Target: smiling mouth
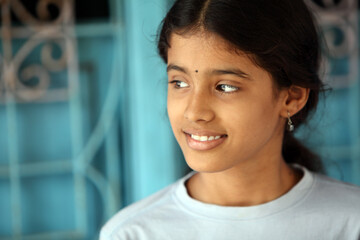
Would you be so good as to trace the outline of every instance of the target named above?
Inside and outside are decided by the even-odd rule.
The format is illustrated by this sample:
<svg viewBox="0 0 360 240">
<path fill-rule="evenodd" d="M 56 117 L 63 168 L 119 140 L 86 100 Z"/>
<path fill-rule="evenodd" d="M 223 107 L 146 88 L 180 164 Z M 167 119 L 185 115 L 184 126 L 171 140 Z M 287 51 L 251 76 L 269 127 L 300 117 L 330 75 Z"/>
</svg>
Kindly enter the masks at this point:
<svg viewBox="0 0 360 240">
<path fill-rule="evenodd" d="M 214 136 L 199 135 L 191 134 L 184 132 L 185 133 L 188 147 L 189 147 L 194 150 L 204 151 L 205 150 L 209 150 L 215 148 L 220 145 L 225 141 L 228 136 L 229 135 L 223 134 L 225 135 L 212 135 Z"/>
<path fill-rule="evenodd" d="M 204 142 L 210 141 L 217 140 L 223 137 L 225 137 L 228 135 L 224 135 L 210 136 L 202 136 L 191 134 L 189 134 L 185 133 L 188 135 L 193 139 L 197 141 Z"/>
</svg>

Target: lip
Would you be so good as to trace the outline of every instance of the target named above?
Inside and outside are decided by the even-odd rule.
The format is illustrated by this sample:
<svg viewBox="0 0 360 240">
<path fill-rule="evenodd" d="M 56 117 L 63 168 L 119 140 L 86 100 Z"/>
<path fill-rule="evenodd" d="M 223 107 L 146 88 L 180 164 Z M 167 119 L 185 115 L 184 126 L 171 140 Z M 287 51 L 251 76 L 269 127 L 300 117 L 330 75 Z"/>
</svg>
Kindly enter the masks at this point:
<svg viewBox="0 0 360 240">
<path fill-rule="evenodd" d="M 217 133 L 212 131 L 202 130 L 184 130 L 183 133 L 185 134 L 187 143 L 190 148 L 194 150 L 203 151 L 210 150 L 215 148 L 222 144 L 227 138 L 226 134 Z M 210 141 L 199 141 L 192 138 L 191 139 L 191 134 L 201 136 L 221 136 L 221 138 L 212 140 Z"/>
<path fill-rule="evenodd" d="M 208 130 L 192 129 L 183 129 L 182 131 L 186 134 L 192 135 L 190 134 L 201 136 L 222 136 L 227 134 L 216 132 L 217 131 Z"/>
</svg>

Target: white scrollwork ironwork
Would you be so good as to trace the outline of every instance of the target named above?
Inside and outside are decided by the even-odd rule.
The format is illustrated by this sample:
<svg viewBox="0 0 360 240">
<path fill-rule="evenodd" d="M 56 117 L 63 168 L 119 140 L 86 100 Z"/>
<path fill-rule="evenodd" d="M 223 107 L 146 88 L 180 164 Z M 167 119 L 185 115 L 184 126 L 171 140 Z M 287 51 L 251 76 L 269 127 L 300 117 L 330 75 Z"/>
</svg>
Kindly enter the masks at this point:
<svg viewBox="0 0 360 240">
<path fill-rule="evenodd" d="M 20 19 L 23 23 L 28 25 L 36 29 L 48 24 L 59 25 L 64 23 L 68 23 L 71 18 L 71 11 L 69 14 L 70 7 L 67 0 L 43 0 L 39 1 L 36 7 L 36 12 L 38 19 L 33 16 L 23 5 L 19 0 L 11 0 L 11 5 L 16 17 Z M 51 15 L 48 8 L 50 5 L 54 6 L 58 9 L 60 13 L 56 19 L 50 22 L 49 22 Z"/>
<path fill-rule="evenodd" d="M 94 184 L 103 199 L 104 211 L 110 217 L 118 208 L 118 187 L 114 183 L 119 176 L 114 171 L 104 174 L 91 165 L 102 145 L 106 147 L 107 160 L 111 158 L 109 168 L 116 168 L 118 158 L 116 149 L 118 145 L 116 132 L 116 116 L 119 100 L 119 78 L 117 74 L 120 60 L 114 55 L 111 78 L 105 101 L 97 124 L 88 139 L 83 139 L 81 94 L 79 86 L 77 54 L 77 49 L 74 30 L 73 0 L 37 0 L 35 17 L 23 5 L 21 0 L 0 0 L 1 20 L 0 38 L 1 42 L 0 57 L 0 102 L 6 103 L 7 117 L 7 123 L 11 126 L 8 135 L 12 141 L 9 144 L 9 167 L 0 167 L 0 177 L 4 175 L 10 179 L 12 194 L 11 198 L 12 206 L 12 226 L 14 239 L 40 239 L 23 233 L 21 210 L 21 194 L 20 179 L 27 175 L 39 176 L 41 174 L 70 172 L 74 176 L 75 222 L 76 232 L 61 231 L 56 233 L 56 238 L 67 239 L 83 239 L 87 232 L 88 225 L 87 208 L 86 181 Z M 18 152 L 17 127 L 15 119 L 17 119 L 17 103 L 40 101 L 45 102 L 63 100 L 68 101 L 71 133 L 72 161 L 47 161 L 25 164 L 19 161 Z M 60 13 L 55 17 L 50 15 L 49 6 L 54 5 Z M 12 25 L 11 12 L 19 19 L 21 26 Z M 43 239 L 50 239 L 54 232 L 42 234 Z M 53 84 L 56 81 L 64 81 L 65 84 Z M 56 74 L 60 74 L 60 78 L 52 78 Z M 119 38 L 118 34 L 113 35 Z"/>
<path fill-rule="evenodd" d="M 312 0 L 308 0 L 307 3 L 314 12 L 318 22 L 320 24 L 326 45 L 324 49 L 324 59 L 323 66 L 327 72 L 326 78 L 325 78 L 328 84 L 335 88 L 340 88 L 347 87 L 355 82 L 358 77 L 358 34 L 359 30 L 358 23 L 358 10 L 357 1 L 353 0 L 342 0 L 338 1 L 332 0 L 320 0 L 316 1 Z M 341 71 L 336 71 L 336 69 L 341 69 Z"/>
<path fill-rule="evenodd" d="M 316 1 L 312 0 L 308 0 L 308 3 L 312 9 L 313 9 L 317 12 L 321 12 L 322 11 L 328 13 L 334 11 L 335 13 L 339 13 L 339 11 L 346 12 L 350 10 L 356 10 L 357 8 L 357 4 L 355 0 L 342 0 L 338 1 L 334 0 L 320 0 Z"/>
<path fill-rule="evenodd" d="M 49 89 L 51 86 L 51 75 L 65 71 L 67 67 L 67 43 L 72 42 L 65 40 L 70 37 L 66 30 L 66 26 L 73 22 L 73 14 L 71 8 L 71 0 L 39 0 L 36 6 L 36 12 L 37 18 L 30 13 L 19 0 L 2 0 L 1 8 L 2 14 L 1 39 L 3 43 L 3 56 L 0 55 L 0 66 L 3 73 L 0 79 L 0 100 L 5 103 L 6 97 L 10 94 L 18 101 L 24 102 L 37 101 L 48 101 L 65 100 L 68 96 L 69 89 L 65 88 L 59 89 Z M 40 48 L 40 62 L 34 64 L 26 65 L 25 61 L 31 54 L 35 52 L 36 48 Z M 25 39 L 25 43 L 14 53 L 12 50 L 15 44 L 14 40 L 17 40 L 13 36 L 15 32 L 19 35 L 21 39 Z M 55 19 L 51 20 L 49 5 L 56 7 L 59 13 Z M 21 22 L 22 26 L 13 26 L 10 15 L 11 11 Z M 60 57 L 55 58 L 53 53 L 54 45 L 62 52 Z M 37 78 L 36 84 L 31 85 L 27 84 L 29 80 Z"/>
</svg>

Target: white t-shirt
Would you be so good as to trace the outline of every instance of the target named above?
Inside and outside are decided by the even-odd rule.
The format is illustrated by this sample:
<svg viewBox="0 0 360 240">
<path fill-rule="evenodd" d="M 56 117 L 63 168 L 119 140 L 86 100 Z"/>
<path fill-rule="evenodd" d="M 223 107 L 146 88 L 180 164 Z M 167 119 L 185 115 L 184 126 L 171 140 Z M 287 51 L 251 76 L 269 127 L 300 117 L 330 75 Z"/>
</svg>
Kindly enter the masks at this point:
<svg viewBox="0 0 360 240">
<path fill-rule="evenodd" d="M 292 240 L 360 240 L 360 188 L 331 179 L 322 175 L 312 173 L 303 167 L 304 177 L 286 194 L 268 203 L 247 207 L 229 207 L 203 203 L 192 198 L 188 195 L 184 182 L 195 173 L 190 174 L 157 193 L 122 210 L 109 220 L 102 229 L 100 235 L 100 240 L 169 240 L 214 239 L 225 240 L 229 239 L 246 240 L 272 239 L 277 240 L 287 239 Z"/>
</svg>

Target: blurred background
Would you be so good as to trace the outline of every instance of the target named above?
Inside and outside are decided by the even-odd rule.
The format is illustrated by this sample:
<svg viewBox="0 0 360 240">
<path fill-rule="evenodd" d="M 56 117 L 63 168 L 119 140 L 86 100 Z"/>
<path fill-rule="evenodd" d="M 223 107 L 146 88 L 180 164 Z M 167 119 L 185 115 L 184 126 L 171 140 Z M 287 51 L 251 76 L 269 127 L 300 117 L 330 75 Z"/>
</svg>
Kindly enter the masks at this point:
<svg viewBox="0 0 360 240">
<path fill-rule="evenodd" d="M 0 0 L 0 214 L 0 239 L 87 239 L 98 239 L 98 232 L 107 219 L 123 207 L 164 187 L 185 174 L 188 170 L 172 134 L 166 113 L 166 90 L 167 86 L 165 65 L 156 54 L 156 37 L 158 26 L 173 0 Z M 322 34 L 326 40 L 322 73 L 326 82 L 333 89 L 325 94 L 326 102 L 322 99 L 317 112 L 307 126 L 302 127 L 297 135 L 322 156 L 329 176 L 360 186 L 360 112 L 359 55 L 359 17 L 357 0 L 314 0 L 307 2 L 316 14 Z"/>
</svg>

